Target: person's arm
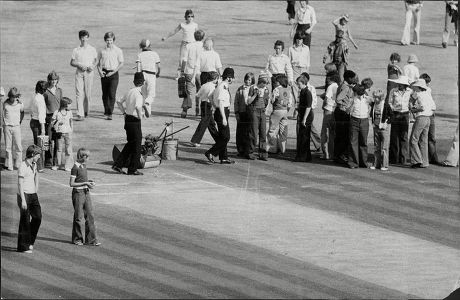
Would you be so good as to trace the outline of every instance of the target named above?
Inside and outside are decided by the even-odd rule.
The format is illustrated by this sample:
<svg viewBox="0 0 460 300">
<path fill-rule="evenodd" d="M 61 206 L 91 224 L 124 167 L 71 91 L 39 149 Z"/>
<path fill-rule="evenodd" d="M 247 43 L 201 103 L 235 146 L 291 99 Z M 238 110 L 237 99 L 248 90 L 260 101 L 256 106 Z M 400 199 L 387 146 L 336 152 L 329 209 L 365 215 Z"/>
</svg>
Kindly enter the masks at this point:
<svg viewBox="0 0 460 300">
<path fill-rule="evenodd" d="M 285 67 L 285 71 L 288 78 L 288 82 L 290 86 L 291 85 L 293 84 L 293 71 L 291 63 L 288 57 L 286 55 L 285 58 L 286 56 L 285 62 L 286 60 Z"/>
<path fill-rule="evenodd" d="M 25 197 L 23 185 L 24 185 L 24 176 L 23 178 L 20 174 L 18 177 L 18 190 L 21 200 L 20 207 L 22 210 L 26 210 L 27 208 L 27 203 Z"/>
<path fill-rule="evenodd" d="M 317 24 L 316 14 L 314 8 L 312 7 L 310 7 L 311 11 L 311 25 L 309 29 L 305 31 L 308 33 L 311 33 L 313 31 L 313 27 Z"/>
<path fill-rule="evenodd" d="M 157 68 L 156 74 L 157 79 L 160 75 L 161 70 L 160 63 L 161 62 L 157 62 L 156 65 L 156 70 Z"/>
<path fill-rule="evenodd" d="M 357 48 L 358 50 L 358 47 L 354 40 L 353 39 L 349 26 L 347 29 L 347 34 L 349 39 L 352 43 L 356 50 Z"/>
<path fill-rule="evenodd" d="M 46 112 L 46 105 L 43 97 L 42 101 L 37 101 L 38 113 L 38 119 L 41 127 L 41 131 L 42 135 L 45 135 L 45 130 Z"/>
<path fill-rule="evenodd" d="M 124 116 L 126 113 L 126 112 L 125 108 L 123 104 L 125 101 L 125 96 L 124 96 L 116 102 L 118 107 Z"/>
<path fill-rule="evenodd" d="M 109 77 L 113 75 L 119 71 L 123 66 L 124 64 L 124 60 L 123 55 L 120 49 L 120 53 L 118 58 L 119 62 L 118 66 L 113 71 L 106 74 L 106 75 L 104 76 Z"/>
<path fill-rule="evenodd" d="M 37 172 L 35 172 L 34 178 L 35 190 L 38 195 L 39 187 L 39 173 Z"/>
<path fill-rule="evenodd" d="M 234 101 L 234 111 L 235 117 L 237 121 L 238 123 L 239 121 L 239 110 L 240 102 L 244 101 L 244 96 L 242 95 L 240 95 L 240 89 L 238 89 L 235 94 Z"/>
<path fill-rule="evenodd" d="M 264 71 L 269 74 L 269 77 L 272 77 L 272 75 L 269 69 L 270 69 L 270 61 L 271 55 L 269 55 Z"/>
<path fill-rule="evenodd" d="M 96 65 L 99 74 L 101 78 L 107 76 L 103 73 L 102 69 L 102 65 L 101 63 L 102 57 L 102 51 L 101 49 L 98 53 L 97 62 L 97 67 Z"/>
<path fill-rule="evenodd" d="M 311 110 L 312 98 L 312 96 L 310 92 L 307 92 L 306 95 L 307 99 L 306 100 L 307 107 L 306 108 L 305 113 L 302 120 L 302 124 L 305 128 L 306 124 L 306 120 Z"/>
<path fill-rule="evenodd" d="M 71 175 L 69 183 L 70 187 L 76 188 L 77 187 L 82 187 L 93 188 L 91 187 L 95 184 L 94 183 L 90 181 L 84 182 L 75 182 L 76 176 L 73 176 Z"/>
<path fill-rule="evenodd" d="M 218 108 L 221 114 L 222 118 L 222 122 L 223 126 L 227 126 L 228 124 L 225 114 L 225 109 L 223 105 L 223 101 L 219 101 L 219 106 Z"/>
<path fill-rule="evenodd" d="M 94 49 L 94 53 L 92 54 L 96 54 L 94 56 L 94 58 L 91 65 L 87 67 L 87 71 L 92 72 L 97 65 L 98 63 L 98 56 L 97 52 L 95 48 L 92 49 Z"/>
<path fill-rule="evenodd" d="M 250 87 L 249 93 L 248 96 L 248 102 L 247 104 L 249 105 L 255 100 L 258 95 L 259 94 L 258 89 L 257 87 Z"/>
<path fill-rule="evenodd" d="M 87 70 L 86 66 L 80 65 L 82 64 L 77 63 L 76 58 L 76 49 L 73 50 L 75 51 L 73 51 L 70 63 L 70 65 L 74 67 L 83 72 Z"/>
<path fill-rule="evenodd" d="M 339 17 L 333 21 L 332 22 L 332 23 L 334 26 L 335 27 L 339 25 L 340 21 L 343 17 L 344 16 L 341 16 Z"/>
<path fill-rule="evenodd" d="M 160 40 L 164 41 L 174 35 L 181 30 L 181 26 L 180 24 L 174 29 L 175 30 L 169 33 L 168 34 L 166 37 L 162 37 L 162 39 Z"/>
</svg>

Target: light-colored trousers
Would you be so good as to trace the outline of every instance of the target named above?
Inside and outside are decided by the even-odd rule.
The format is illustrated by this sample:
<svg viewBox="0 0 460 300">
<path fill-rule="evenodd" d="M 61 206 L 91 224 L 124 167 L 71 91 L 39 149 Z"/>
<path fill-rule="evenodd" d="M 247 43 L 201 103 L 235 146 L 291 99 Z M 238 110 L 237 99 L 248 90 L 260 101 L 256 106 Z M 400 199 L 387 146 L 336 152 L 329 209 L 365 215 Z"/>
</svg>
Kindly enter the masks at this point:
<svg viewBox="0 0 460 300">
<path fill-rule="evenodd" d="M 374 125 L 373 129 L 374 133 L 374 166 L 378 169 L 383 167 L 388 168 L 389 164 L 389 148 L 390 140 L 391 124 L 388 124 L 386 129 L 380 129 L 379 126 Z"/>
<path fill-rule="evenodd" d="M 89 104 L 91 101 L 92 88 L 94 73 L 94 71 L 90 72 L 83 72 L 77 69 L 75 76 L 76 98 L 77 111 L 77 115 L 83 117 L 89 113 Z"/>
<path fill-rule="evenodd" d="M 414 32 L 413 41 L 416 45 L 420 43 L 420 32 L 421 10 L 421 4 L 406 4 L 405 25 L 401 41 L 402 44 L 406 45 L 410 44 L 411 40 L 411 35 L 412 17 L 414 20 Z"/>
<path fill-rule="evenodd" d="M 274 110 L 270 116 L 269 127 L 267 134 L 267 152 L 274 153 L 278 152 L 283 153 L 286 151 L 286 146 L 288 130 L 286 123 L 287 117 L 287 110 Z"/>
<path fill-rule="evenodd" d="M 143 86 L 142 87 L 142 93 L 144 97 L 144 102 L 149 104 L 151 110 L 156 94 L 155 90 L 156 88 L 156 75 L 154 74 L 148 74 L 144 72 L 144 77 L 145 81 Z"/>
<path fill-rule="evenodd" d="M 452 166 L 456 166 L 458 165 L 459 151 L 459 126 L 457 126 L 456 132 L 452 141 L 452 144 L 450 149 L 447 155 L 445 162 L 448 165 Z"/>
<path fill-rule="evenodd" d="M 428 134 L 430 123 L 430 116 L 418 116 L 416 119 L 412 129 L 410 140 L 410 158 L 411 164 L 415 164 L 420 163 L 425 167 L 429 166 L 428 149 Z"/>
<path fill-rule="evenodd" d="M 57 164 L 59 167 L 63 167 L 66 169 L 71 169 L 74 163 L 72 157 L 73 152 L 72 149 L 72 144 L 71 133 L 62 133 L 60 137 L 60 138 L 57 139 Z"/>
<path fill-rule="evenodd" d="M 5 145 L 6 154 L 5 165 L 9 170 L 13 170 L 13 160 L 15 161 L 14 166 L 19 169 L 22 159 L 22 147 L 21 130 L 20 125 L 12 126 L 4 125 Z M 14 151 L 14 158 L 13 155 L 13 147 Z"/>
<path fill-rule="evenodd" d="M 321 146 L 323 153 L 323 158 L 327 159 L 331 159 L 334 153 L 335 128 L 335 120 L 333 111 L 323 110 L 323 118 L 321 132 Z"/>
</svg>

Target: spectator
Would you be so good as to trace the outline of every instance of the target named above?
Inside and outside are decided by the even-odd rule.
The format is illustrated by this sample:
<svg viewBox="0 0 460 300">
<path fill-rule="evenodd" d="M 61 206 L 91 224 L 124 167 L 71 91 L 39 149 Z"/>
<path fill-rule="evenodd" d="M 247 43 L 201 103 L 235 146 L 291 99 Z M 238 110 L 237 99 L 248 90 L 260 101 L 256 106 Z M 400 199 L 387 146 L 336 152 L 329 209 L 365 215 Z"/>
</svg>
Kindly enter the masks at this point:
<svg viewBox="0 0 460 300">
<path fill-rule="evenodd" d="M 423 5 L 421 0 L 405 0 L 405 7 L 406 11 L 405 16 L 405 25 L 403 33 L 401 40 L 401 44 L 404 45 L 414 44 L 417 45 L 420 43 L 420 30 L 421 10 Z M 414 32 L 411 41 L 411 28 L 413 27 Z"/>
</svg>

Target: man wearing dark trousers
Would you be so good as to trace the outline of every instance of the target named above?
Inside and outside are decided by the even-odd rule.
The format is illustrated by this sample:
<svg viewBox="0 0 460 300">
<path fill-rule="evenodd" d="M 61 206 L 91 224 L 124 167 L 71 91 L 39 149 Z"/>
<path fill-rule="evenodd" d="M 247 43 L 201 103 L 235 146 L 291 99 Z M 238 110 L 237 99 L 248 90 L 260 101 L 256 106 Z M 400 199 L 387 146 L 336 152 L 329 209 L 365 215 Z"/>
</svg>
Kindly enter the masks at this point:
<svg viewBox="0 0 460 300">
<path fill-rule="evenodd" d="M 213 156 L 219 156 L 220 164 L 235 164 L 233 160 L 228 159 L 227 150 L 227 144 L 230 139 L 230 131 L 228 122 L 230 102 L 231 97 L 230 95 L 229 86 L 232 82 L 234 78 L 234 72 L 233 68 L 226 68 L 223 73 L 222 77 L 222 81 L 215 90 L 213 96 L 213 100 L 215 108 L 214 118 L 217 124 L 218 129 L 218 133 L 215 144 L 204 154 L 210 163 L 215 163 Z"/>
<path fill-rule="evenodd" d="M 143 96 L 141 92 L 141 89 L 144 83 L 144 77 L 142 72 L 136 72 L 134 76 L 134 87 L 129 90 L 121 99 L 116 102 L 125 117 L 125 124 L 124 128 L 127 136 L 127 143 L 112 167 L 113 170 L 122 174 L 125 174 L 122 168 L 127 166 L 128 170 L 127 175 L 144 175 L 137 170 L 140 164 L 142 134 L 141 127 L 141 121 L 143 100 Z"/>
</svg>

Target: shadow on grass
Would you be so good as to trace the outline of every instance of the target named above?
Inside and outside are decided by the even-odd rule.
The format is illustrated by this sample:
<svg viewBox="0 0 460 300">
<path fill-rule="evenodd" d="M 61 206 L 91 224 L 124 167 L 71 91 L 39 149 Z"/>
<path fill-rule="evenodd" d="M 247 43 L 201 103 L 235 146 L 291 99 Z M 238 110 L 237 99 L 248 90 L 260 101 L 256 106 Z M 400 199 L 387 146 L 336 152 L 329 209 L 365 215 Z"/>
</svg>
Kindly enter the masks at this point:
<svg viewBox="0 0 460 300">
<path fill-rule="evenodd" d="M 416 46 L 422 46 L 434 48 L 442 48 L 442 45 L 440 44 L 428 43 L 421 43 L 418 45 L 406 45 L 408 46 L 401 45 L 401 42 L 397 40 L 380 39 L 364 38 L 360 38 L 360 40 L 364 40 L 368 41 L 375 42 L 383 43 L 393 45 L 398 45 L 403 47 Z"/>
<path fill-rule="evenodd" d="M 249 19 L 247 19 L 249 18 L 231 18 L 234 20 L 248 22 L 265 23 L 273 24 L 288 25 L 287 22 L 274 21 L 266 20 Z"/>
<path fill-rule="evenodd" d="M 72 242 L 70 241 L 58 239 L 46 237 L 37 236 L 37 240 L 47 241 L 61 243 L 68 244 L 72 244 Z M 18 234 L 9 232 L 1 231 L 1 235 L 4 236 L 15 238 L 19 237 L 18 236 Z M 4 248 L 10 248 L 12 247 L 2 246 L 2 251 Z M 14 248 L 14 251 L 16 251 L 16 248 Z"/>
</svg>

